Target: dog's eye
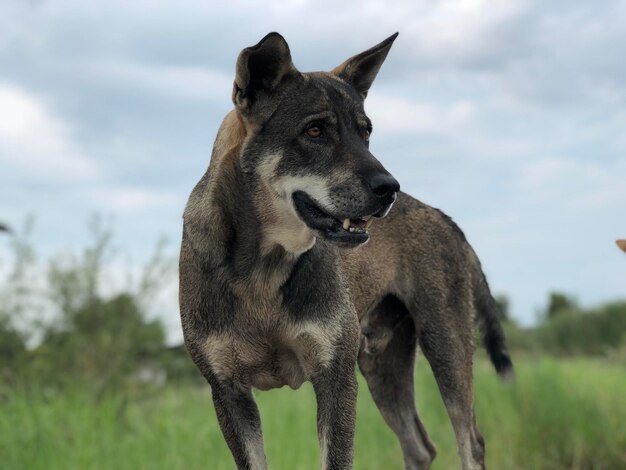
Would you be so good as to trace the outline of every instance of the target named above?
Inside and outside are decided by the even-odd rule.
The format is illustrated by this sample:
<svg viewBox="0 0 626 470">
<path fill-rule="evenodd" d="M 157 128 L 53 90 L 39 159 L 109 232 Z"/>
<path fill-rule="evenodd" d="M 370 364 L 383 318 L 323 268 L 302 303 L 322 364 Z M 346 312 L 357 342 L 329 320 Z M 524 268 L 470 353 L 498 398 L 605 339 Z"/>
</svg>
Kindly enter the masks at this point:
<svg viewBox="0 0 626 470">
<path fill-rule="evenodd" d="M 363 137 L 366 142 L 369 142 L 370 136 L 370 132 L 369 130 L 365 130 L 363 133 Z"/>
<path fill-rule="evenodd" d="M 317 126 L 311 126 L 306 130 L 306 134 L 310 137 L 313 138 L 317 138 L 321 136 L 322 134 L 321 128 Z"/>
</svg>

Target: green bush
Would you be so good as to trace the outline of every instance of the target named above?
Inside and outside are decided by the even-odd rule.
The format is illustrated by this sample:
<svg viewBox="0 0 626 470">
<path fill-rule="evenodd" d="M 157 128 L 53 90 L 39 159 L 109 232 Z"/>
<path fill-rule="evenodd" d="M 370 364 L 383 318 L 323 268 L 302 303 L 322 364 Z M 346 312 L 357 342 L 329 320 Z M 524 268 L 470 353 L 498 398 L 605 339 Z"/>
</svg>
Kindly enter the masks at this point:
<svg viewBox="0 0 626 470">
<path fill-rule="evenodd" d="M 78 383 L 100 395 L 106 391 L 122 388 L 139 381 L 158 381 L 165 372 L 161 362 L 161 356 L 165 350 L 165 331 L 160 321 L 148 318 L 146 311 L 149 301 L 161 285 L 171 279 L 173 263 L 161 256 L 162 244 L 158 245 L 154 256 L 146 265 L 138 282 L 127 282 L 123 291 L 105 295 L 104 291 L 116 291 L 106 281 L 106 272 L 115 255 L 110 243 L 112 235 L 96 221 L 92 225 L 93 243 L 79 253 L 72 252 L 57 256 L 47 263 L 48 277 L 42 279 L 45 268 L 37 262 L 34 249 L 27 239 L 28 229 L 12 238 L 13 266 L 0 285 L 0 371 L 8 383 L 24 382 L 32 386 L 61 387 Z M 26 338 L 32 338 L 35 348 L 26 349 Z"/>
<path fill-rule="evenodd" d="M 617 302 L 590 310 L 571 310 L 558 315 L 535 328 L 521 329 L 511 325 L 505 326 L 510 346 L 512 350 L 524 350 L 536 353 L 547 353 L 560 356 L 607 356 L 623 347 L 626 341 L 626 302 Z"/>
</svg>

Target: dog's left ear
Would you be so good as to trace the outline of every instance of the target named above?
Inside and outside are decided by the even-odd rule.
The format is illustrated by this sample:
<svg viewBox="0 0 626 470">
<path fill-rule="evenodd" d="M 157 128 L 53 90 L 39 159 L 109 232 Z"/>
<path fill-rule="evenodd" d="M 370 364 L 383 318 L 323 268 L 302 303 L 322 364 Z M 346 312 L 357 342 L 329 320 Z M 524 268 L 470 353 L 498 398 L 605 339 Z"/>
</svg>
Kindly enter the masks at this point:
<svg viewBox="0 0 626 470">
<path fill-rule="evenodd" d="M 288 44 L 280 34 L 273 32 L 264 37 L 257 45 L 246 48 L 239 54 L 236 65 L 236 74 L 232 98 L 236 108 L 246 116 L 262 97 L 273 94 L 285 79 L 299 74 L 292 61 Z"/>
<path fill-rule="evenodd" d="M 623 251 L 626 252 L 626 239 L 618 239 L 620 240 L 616 240 L 616 243 L 619 248 Z"/>
<path fill-rule="evenodd" d="M 374 80 L 392 45 L 399 33 L 395 33 L 384 41 L 368 50 L 350 58 L 340 65 L 331 71 L 331 73 L 349 82 L 354 86 L 361 96 L 365 99 L 369 89 Z"/>
</svg>

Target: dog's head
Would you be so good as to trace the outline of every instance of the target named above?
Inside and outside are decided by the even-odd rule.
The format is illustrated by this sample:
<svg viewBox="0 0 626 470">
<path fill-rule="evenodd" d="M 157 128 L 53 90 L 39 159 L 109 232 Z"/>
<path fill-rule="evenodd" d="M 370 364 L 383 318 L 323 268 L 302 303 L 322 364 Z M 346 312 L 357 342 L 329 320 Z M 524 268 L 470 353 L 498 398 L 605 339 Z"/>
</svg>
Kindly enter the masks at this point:
<svg viewBox="0 0 626 470">
<path fill-rule="evenodd" d="M 300 73 L 293 65 L 288 45 L 280 34 L 271 33 L 254 46 L 243 50 L 237 60 L 233 102 L 248 132 L 240 156 L 242 169 L 258 191 L 265 191 L 264 206 L 259 208 L 262 217 L 290 220 L 286 225 L 296 231 L 306 230 L 312 240 L 319 236 L 345 246 L 355 246 L 367 242 L 369 235 L 367 229 L 373 217 L 383 217 L 389 212 L 399 190 L 399 184 L 369 151 L 369 141 L 372 125 L 364 110 L 364 100 L 397 34 L 370 49 L 347 60 L 331 72 Z"/>
</svg>

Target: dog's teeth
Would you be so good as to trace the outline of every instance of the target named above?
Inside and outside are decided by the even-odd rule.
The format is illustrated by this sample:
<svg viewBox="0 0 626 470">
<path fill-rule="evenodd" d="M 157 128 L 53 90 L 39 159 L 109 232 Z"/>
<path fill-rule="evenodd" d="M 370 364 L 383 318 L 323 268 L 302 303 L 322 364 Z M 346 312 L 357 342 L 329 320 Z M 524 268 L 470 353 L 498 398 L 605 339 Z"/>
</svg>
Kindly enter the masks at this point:
<svg viewBox="0 0 626 470">
<path fill-rule="evenodd" d="M 350 220 L 351 219 L 347 218 L 343 221 L 343 226 L 344 230 L 348 230 L 350 227 Z"/>
<path fill-rule="evenodd" d="M 372 223 L 373 221 L 373 217 L 370 217 L 366 222 L 365 227 L 366 231 Z"/>
<path fill-rule="evenodd" d="M 356 228 L 351 226 L 350 225 L 349 230 L 350 232 L 354 233 L 356 230 Z"/>
</svg>

